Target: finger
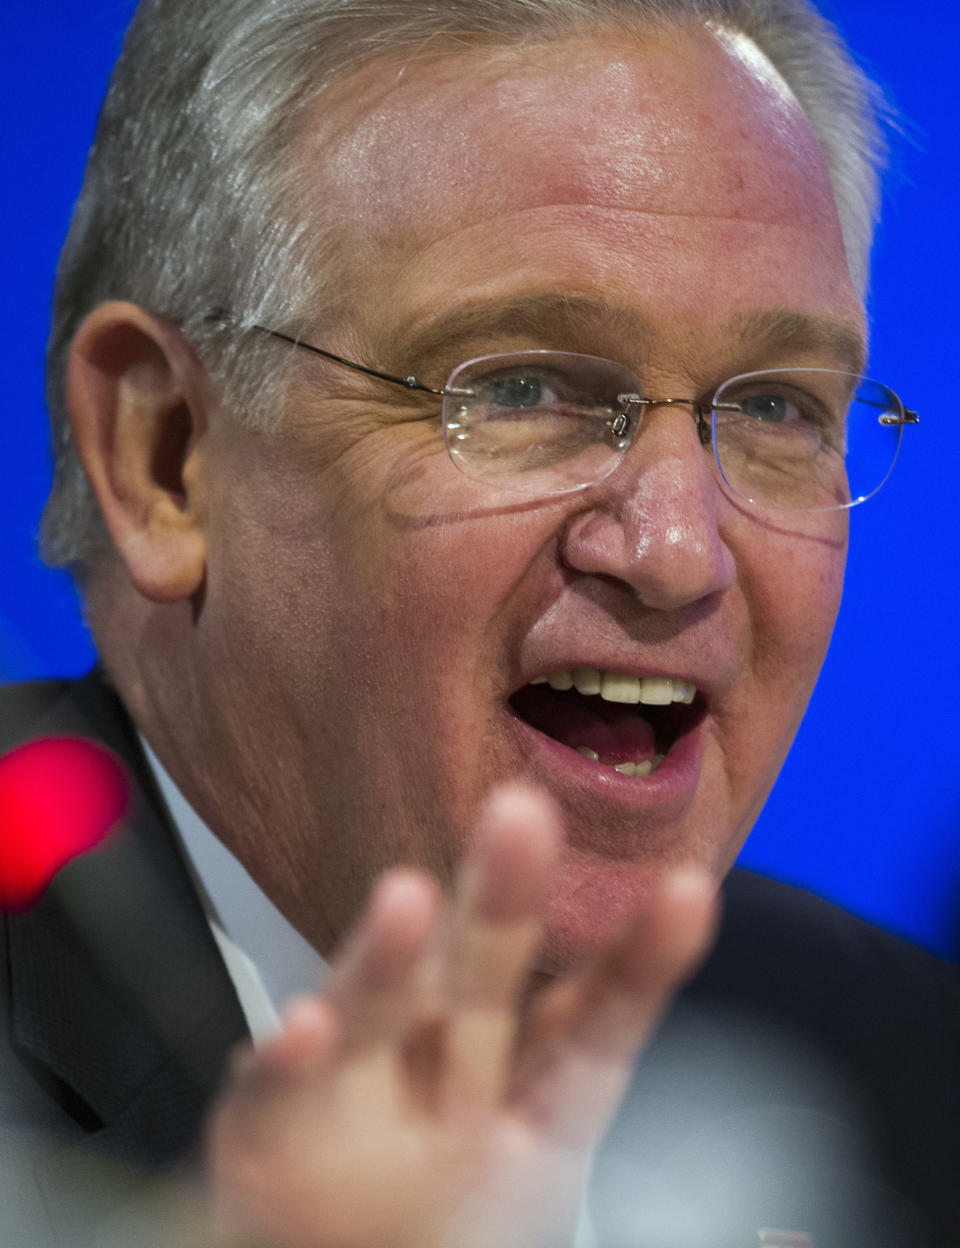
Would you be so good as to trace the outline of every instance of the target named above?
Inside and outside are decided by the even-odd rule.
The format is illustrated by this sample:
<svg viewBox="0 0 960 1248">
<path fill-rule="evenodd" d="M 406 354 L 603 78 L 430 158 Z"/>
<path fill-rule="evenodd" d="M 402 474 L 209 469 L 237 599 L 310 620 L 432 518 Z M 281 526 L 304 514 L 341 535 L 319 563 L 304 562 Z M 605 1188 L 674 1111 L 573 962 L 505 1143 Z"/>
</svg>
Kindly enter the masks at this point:
<svg viewBox="0 0 960 1248">
<path fill-rule="evenodd" d="M 290 1003 L 282 1018 L 280 1032 L 257 1049 L 245 1044 L 235 1051 L 228 1065 L 228 1078 L 213 1113 L 210 1135 L 219 1153 L 232 1156 L 241 1151 L 254 1154 L 271 1147 L 279 1132 L 285 1128 L 292 1114 L 302 1107 L 305 1088 L 314 1089 L 321 1078 L 333 1067 L 339 1047 L 340 1031 L 337 1017 L 327 1001 L 317 997 L 297 999 Z"/>
<path fill-rule="evenodd" d="M 291 1161 L 305 1156 L 318 1118 L 315 1095 L 336 1065 L 339 1036 L 338 1018 L 328 1001 L 316 997 L 295 999 L 285 1009 L 279 1033 L 256 1050 L 245 1044 L 230 1061 L 228 1081 L 211 1114 L 205 1134 L 206 1179 L 212 1199 L 207 1237 L 196 1240 L 217 1248 L 235 1248 L 251 1243 L 251 1213 L 255 1211 L 255 1221 L 270 1210 L 276 1183 L 276 1169 L 289 1170 Z M 278 1242 L 271 1233 L 263 1242 Z"/>
<path fill-rule="evenodd" d="M 383 1105 L 397 1100 L 395 1071 L 382 1051 L 403 1034 L 415 1009 L 416 990 L 412 982 L 439 913 L 438 888 L 429 878 L 413 872 L 397 870 L 380 878 L 361 918 L 332 971 L 327 996 L 295 999 L 286 1010 L 279 1033 L 256 1050 L 245 1047 L 232 1059 L 231 1077 L 213 1120 L 212 1140 L 224 1156 L 239 1147 L 253 1153 L 296 1131 L 296 1124 L 331 1097 L 333 1080 L 354 1082 L 353 1095 L 366 1103 Z"/>
<path fill-rule="evenodd" d="M 341 1028 L 337 1017 L 329 1002 L 318 996 L 301 994 L 289 1000 L 281 1016 L 279 1032 L 261 1044 L 252 1056 L 253 1063 L 265 1074 L 302 1082 L 313 1079 L 330 1065 L 341 1038 Z"/>
<path fill-rule="evenodd" d="M 499 1103 L 505 1091 L 514 1048 L 520 992 L 541 937 L 541 919 L 561 841 L 560 821 L 552 802 L 540 793 L 512 786 L 495 792 L 485 808 L 476 844 L 462 872 L 443 954 L 441 981 L 446 1020 L 442 1108 L 447 1113 L 470 1112 Z"/>
<path fill-rule="evenodd" d="M 548 990 L 535 1010 L 514 1090 L 519 1101 L 558 1146 L 580 1147 L 604 1130 L 617 1106 L 631 1073 L 633 1060 L 648 1040 L 677 989 L 692 974 L 713 942 L 718 910 L 715 882 L 705 873 L 686 870 L 667 876 L 622 933 L 573 979 Z"/>
<path fill-rule="evenodd" d="M 439 888 L 429 876 L 409 870 L 399 869 L 388 872 L 376 883 L 366 909 L 333 968 L 326 994 L 339 1016 L 344 1053 L 351 1057 L 379 1046 L 394 1046 L 404 1035 L 419 1011 L 423 990 L 421 972 L 426 951 L 440 916 Z"/>
</svg>

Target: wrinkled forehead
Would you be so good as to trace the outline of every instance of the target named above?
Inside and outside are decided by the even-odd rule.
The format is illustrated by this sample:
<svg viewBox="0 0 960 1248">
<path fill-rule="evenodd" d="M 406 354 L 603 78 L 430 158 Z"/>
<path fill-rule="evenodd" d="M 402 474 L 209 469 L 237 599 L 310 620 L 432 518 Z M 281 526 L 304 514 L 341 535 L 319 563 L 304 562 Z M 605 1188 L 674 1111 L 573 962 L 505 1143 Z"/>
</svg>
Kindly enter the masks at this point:
<svg viewBox="0 0 960 1248">
<path fill-rule="evenodd" d="M 822 152 L 802 109 L 776 69 L 749 39 L 700 25 L 634 32 L 598 32 L 584 38 L 390 54 L 332 86 L 314 108 L 304 138 L 326 207 L 368 239 L 416 240 L 479 219 L 562 204 L 664 214 L 725 216 L 760 221 L 792 220 L 805 228 L 839 229 Z M 796 194 L 799 178 L 806 183 L 803 195 Z"/>
</svg>

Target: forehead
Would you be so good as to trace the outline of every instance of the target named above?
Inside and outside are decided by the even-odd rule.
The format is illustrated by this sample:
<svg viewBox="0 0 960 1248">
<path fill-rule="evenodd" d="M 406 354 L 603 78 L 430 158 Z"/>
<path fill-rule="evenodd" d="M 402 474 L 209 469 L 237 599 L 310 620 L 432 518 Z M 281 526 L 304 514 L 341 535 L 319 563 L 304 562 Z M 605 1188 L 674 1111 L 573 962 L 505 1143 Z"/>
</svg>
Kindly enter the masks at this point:
<svg viewBox="0 0 960 1248">
<path fill-rule="evenodd" d="M 779 244 L 800 277 L 795 303 L 850 305 L 852 301 L 836 210 L 821 150 L 802 110 L 780 76 L 749 40 L 699 26 L 490 47 L 390 55 L 334 86 L 317 105 L 304 140 L 317 203 L 335 223 L 343 255 L 363 258 L 345 277 L 367 299 L 393 279 L 415 315 L 418 288 L 435 298 L 442 286 L 495 299 L 501 287 L 603 290 L 612 298 L 635 304 L 639 281 L 658 285 L 666 305 L 694 303 L 707 280 L 742 289 L 744 265 L 757 250 Z"/>
</svg>

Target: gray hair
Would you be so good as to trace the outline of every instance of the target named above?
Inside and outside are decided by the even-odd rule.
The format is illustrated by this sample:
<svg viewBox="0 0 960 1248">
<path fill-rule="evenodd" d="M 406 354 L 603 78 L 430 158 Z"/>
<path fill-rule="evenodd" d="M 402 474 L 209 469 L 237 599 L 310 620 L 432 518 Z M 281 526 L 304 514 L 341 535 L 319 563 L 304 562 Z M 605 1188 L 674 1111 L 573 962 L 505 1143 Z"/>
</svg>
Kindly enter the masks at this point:
<svg viewBox="0 0 960 1248">
<path fill-rule="evenodd" d="M 64 378 L 70 343 L 85 315 L 106 300 L 127 299 L 181 325 L 240 421 L 250 428 L 269 428 L 283 408 L 282 359 L 254 323 L 297 327 L 308 313 L 331 312 L 336 295 L 329 280 L 334 253 L 329 234 L 311 215 L 291 142 L 304 109 L 327 85 L 385 52 L 451 37 L 506 42 L 526 37 L 561 37 L 576 29 L 687 21 L 709 22 L 748 36 L 781 73 L 808 116 L 827 159 L 853 281 L 865 290 L 882 159 L 877 92 L 850 57 L 836 29 L 802 0 L 377 0 L 143 0 L 132 22 L 103 107 L 82 190 L 59 266 L 48 360 L 48 401 L 51 414 L 55 477 L 41 526 L 41 547 L 48 564 L 69 567 L 80 581 L 108 545 L 100 510 L 73 448 L 65 407 Z M 242 316 L 241 331 L 210 319 L 211 311 L 227 305 Z"/>
</svg>

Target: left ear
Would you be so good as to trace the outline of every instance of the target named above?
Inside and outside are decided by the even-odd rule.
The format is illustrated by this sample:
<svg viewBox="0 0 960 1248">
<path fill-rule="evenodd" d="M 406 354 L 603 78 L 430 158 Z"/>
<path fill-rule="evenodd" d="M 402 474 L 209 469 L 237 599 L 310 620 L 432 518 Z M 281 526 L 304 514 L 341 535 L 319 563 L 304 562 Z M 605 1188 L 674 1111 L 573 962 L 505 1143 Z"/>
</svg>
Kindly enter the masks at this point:
<svg viewBox="0 0 960 1248">
<path fill-rule="evenodd" d="M 98 306 L 82 323 L 72 343 L 67 371 L 66 394 L 74 444 L 99 502 L 109 533 L 135 587 L 148 600 L 167 604 L 191 597 L 202 585 L 206 564 L 205 514 L 206 490 L 204 454 L 208 412 L 214 400 L 213 388 L 191 346 L 177 327 L 130 303 L 111 302 Z"/>
</svg>

